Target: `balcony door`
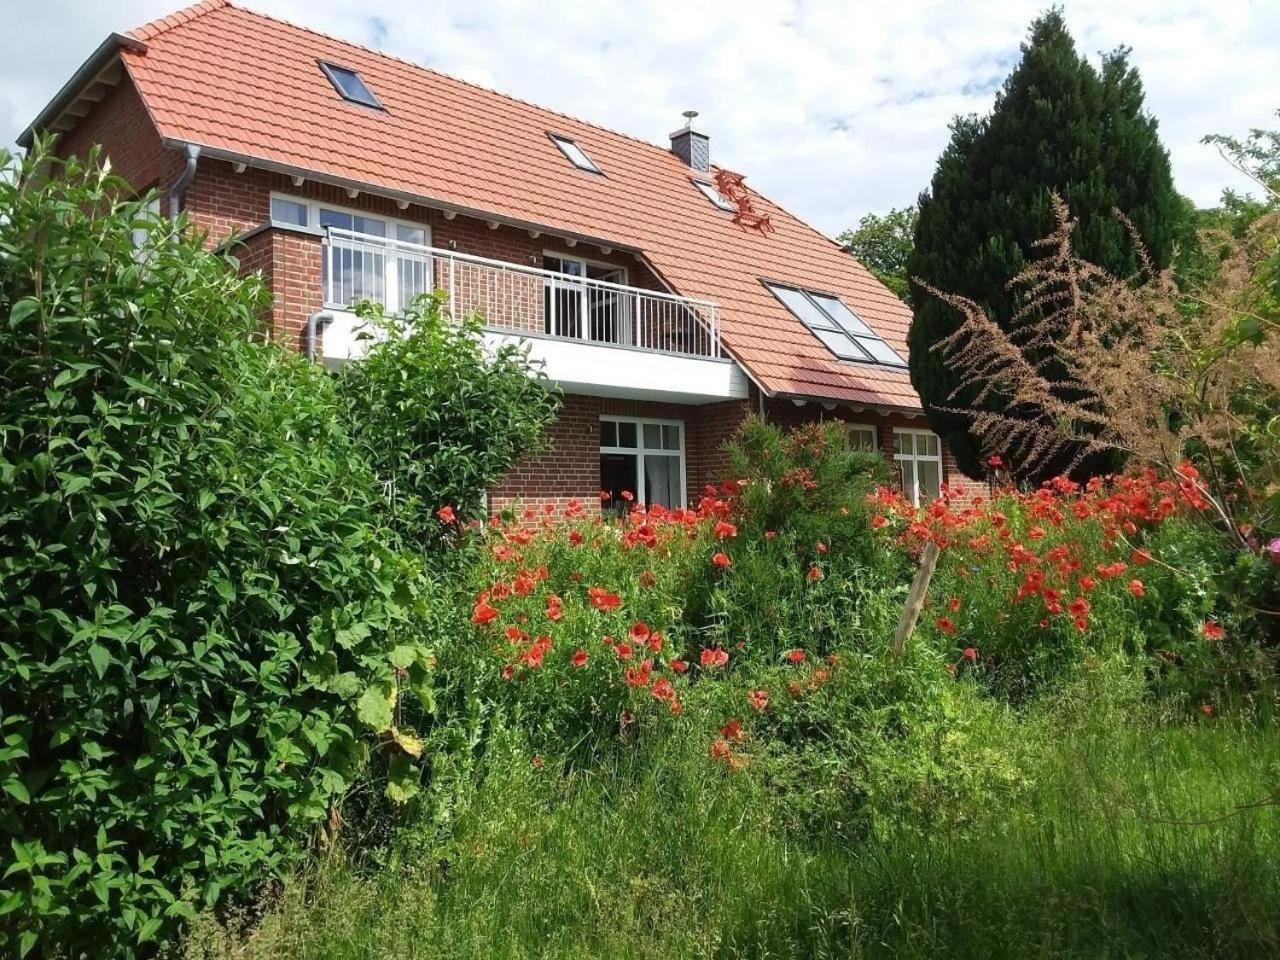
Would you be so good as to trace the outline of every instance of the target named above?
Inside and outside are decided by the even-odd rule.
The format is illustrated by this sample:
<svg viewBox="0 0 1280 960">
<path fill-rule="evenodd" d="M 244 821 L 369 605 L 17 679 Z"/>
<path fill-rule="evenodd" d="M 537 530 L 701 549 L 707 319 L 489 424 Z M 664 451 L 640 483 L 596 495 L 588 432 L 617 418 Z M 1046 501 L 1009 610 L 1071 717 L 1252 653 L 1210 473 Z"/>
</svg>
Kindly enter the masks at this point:
<svg viewBox="0 0 1280 960">
<path fill-rule="evenodd" d="M 633 342 L 627 293 L 603 284 L 626 285 L 627 271 L 623 268 L 573 257 L 546 254 L 543 263 L 544 269 L 563 276 L 548 281 L 544 298 L 544 329 L 549 335 L 630 346 Z"/>
</svg>

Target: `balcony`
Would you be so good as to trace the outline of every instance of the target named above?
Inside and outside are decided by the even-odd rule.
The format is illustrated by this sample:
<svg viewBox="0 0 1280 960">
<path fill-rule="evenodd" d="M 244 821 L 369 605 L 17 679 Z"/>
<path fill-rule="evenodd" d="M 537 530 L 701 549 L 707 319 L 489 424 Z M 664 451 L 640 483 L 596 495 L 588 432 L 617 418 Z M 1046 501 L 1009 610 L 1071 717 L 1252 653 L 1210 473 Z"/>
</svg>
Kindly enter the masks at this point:
<svg viewBox="0 0 1280 960">
<path fill-rule="evenodd" d="M 358 233 L 330 227 L 324 243 L 324 298 L 327 309 L 344 310 L 363 299 L 379 303 L 393 314 L 424 293 L 439 289 L 447 293 L 449 309 L 457 316 L 479 314 L 491 331 L 705 359 L 722 359 L 717 304 L 705 301 Z"/>
</svg>

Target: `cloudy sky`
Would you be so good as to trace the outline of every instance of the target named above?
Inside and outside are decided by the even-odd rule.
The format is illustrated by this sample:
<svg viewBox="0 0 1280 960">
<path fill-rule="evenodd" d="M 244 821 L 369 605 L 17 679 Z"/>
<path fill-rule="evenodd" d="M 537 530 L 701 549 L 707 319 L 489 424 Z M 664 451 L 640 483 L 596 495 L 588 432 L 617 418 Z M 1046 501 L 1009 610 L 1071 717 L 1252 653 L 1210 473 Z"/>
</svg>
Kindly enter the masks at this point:
<svg viewBox="0 0 1280 960">
<path fill-rule="evenodd" d="M 685 109 L 700 109 L 715 161 L 747 174 L 751 184 L 832 235 L 864 215 L 909 203 L 926 186 L 954 114 L 988 111 L 996 89 L 1015 62 L 1028 24 L 1049 0 L 842 2 L 838 0 L 701 0 L 629 0 L 619 3 L 560 0 L 236 0 L 240 3 L 655 142 L 664 143 Z M 1243 133 L 1252 126 L 1275 126 L 1280 100 L 1280 0 L 1066 0 L 1066 15 L 1080 48 L 1092 57 L 1123 43 L 1132 47 L 1181 190 L 1200 204 L 1212 203 L 1224 186 L 1241 183 L 1200 137 L 1209 132 Z M 100 41 L 112 30 L 123 31 L 176 9 L 183 0 L 1 0 L 11 43 L 0 60 L 0 143 L 8 144 Z"/>
</svg>

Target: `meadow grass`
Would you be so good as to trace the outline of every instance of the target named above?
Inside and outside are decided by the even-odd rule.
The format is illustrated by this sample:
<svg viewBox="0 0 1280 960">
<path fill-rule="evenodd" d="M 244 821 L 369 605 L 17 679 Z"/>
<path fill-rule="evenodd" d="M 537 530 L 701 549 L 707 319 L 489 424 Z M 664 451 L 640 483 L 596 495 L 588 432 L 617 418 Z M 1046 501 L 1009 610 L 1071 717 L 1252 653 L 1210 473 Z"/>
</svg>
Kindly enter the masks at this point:
<svg viewBox="0 0 1280 960">
<path fill-rule="evenodd" d="M 1030 744 L 1027 785 L 1016 802 L 968 812 L 963 827 L 884 821 L 854 841 L 797 833 L 766 776 L 750 768 L 738 775 L 708 761 L 701 740 L 661 741 L 583 773 L 536 767 L 518 754 L 493 769 L 446 844 L 415 837 L 410 828 L 387 863 L 357 867 L 335 854 L 286 885 L 253 922 L 202 920 L 185 946 L 191 958 L 573 958 L 794 957 L 1280 957 L 1280 806 L 1260 803 L 1280 785 L 1280 738 L 1271 722 L 1221 717 L 1193 723 L 1061 707 L 1013 718 L 991 735 L 1020 737 Z"/>
</svg>

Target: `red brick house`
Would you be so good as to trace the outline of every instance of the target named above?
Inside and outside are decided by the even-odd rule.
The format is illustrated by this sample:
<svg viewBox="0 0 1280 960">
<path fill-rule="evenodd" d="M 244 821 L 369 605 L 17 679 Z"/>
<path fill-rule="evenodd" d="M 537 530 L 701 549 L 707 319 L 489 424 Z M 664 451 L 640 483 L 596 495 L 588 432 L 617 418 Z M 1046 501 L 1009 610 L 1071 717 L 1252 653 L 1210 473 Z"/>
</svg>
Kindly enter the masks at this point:
<svg viewBox="0 0 1280 960">
<path fill-rule="evenodd" d="M 219 0 L 208 0 L 102 44 L 19 139 L 25 145 L 38 130 L 59 131 L 65 153 L 101 143 L 114 168 L 136 188 L 161 190 L 166 214 L 182 211 L 215 242 L 235 241 L 244 268 L 260 271 L 273 291 L 272 335 L 332 364 L 356 355 L 351 303 L 370 297 L 391 309 L 430 289 L 444 289 L 455 312 L 480 311 L 490 342 L 521 338 L 566 395 L 549 453 L 516 469 L 491 496 L 495 505 L 594 498 L 598 490 L 634 490 L 641 500 L 679 506 L 724 473 L 723 443 L 751 410 L 786 424 L 823 419 L 846 420 L 853 436 L 893 460 L 909 494 L 928 497 L 944 482 L 964 483 L 945 447 L 928 429 L 905 367 L 908 309 L 835 243 L 710 162 L 709 138 L 689 122 L 660 147 Z"/>
</svg>

